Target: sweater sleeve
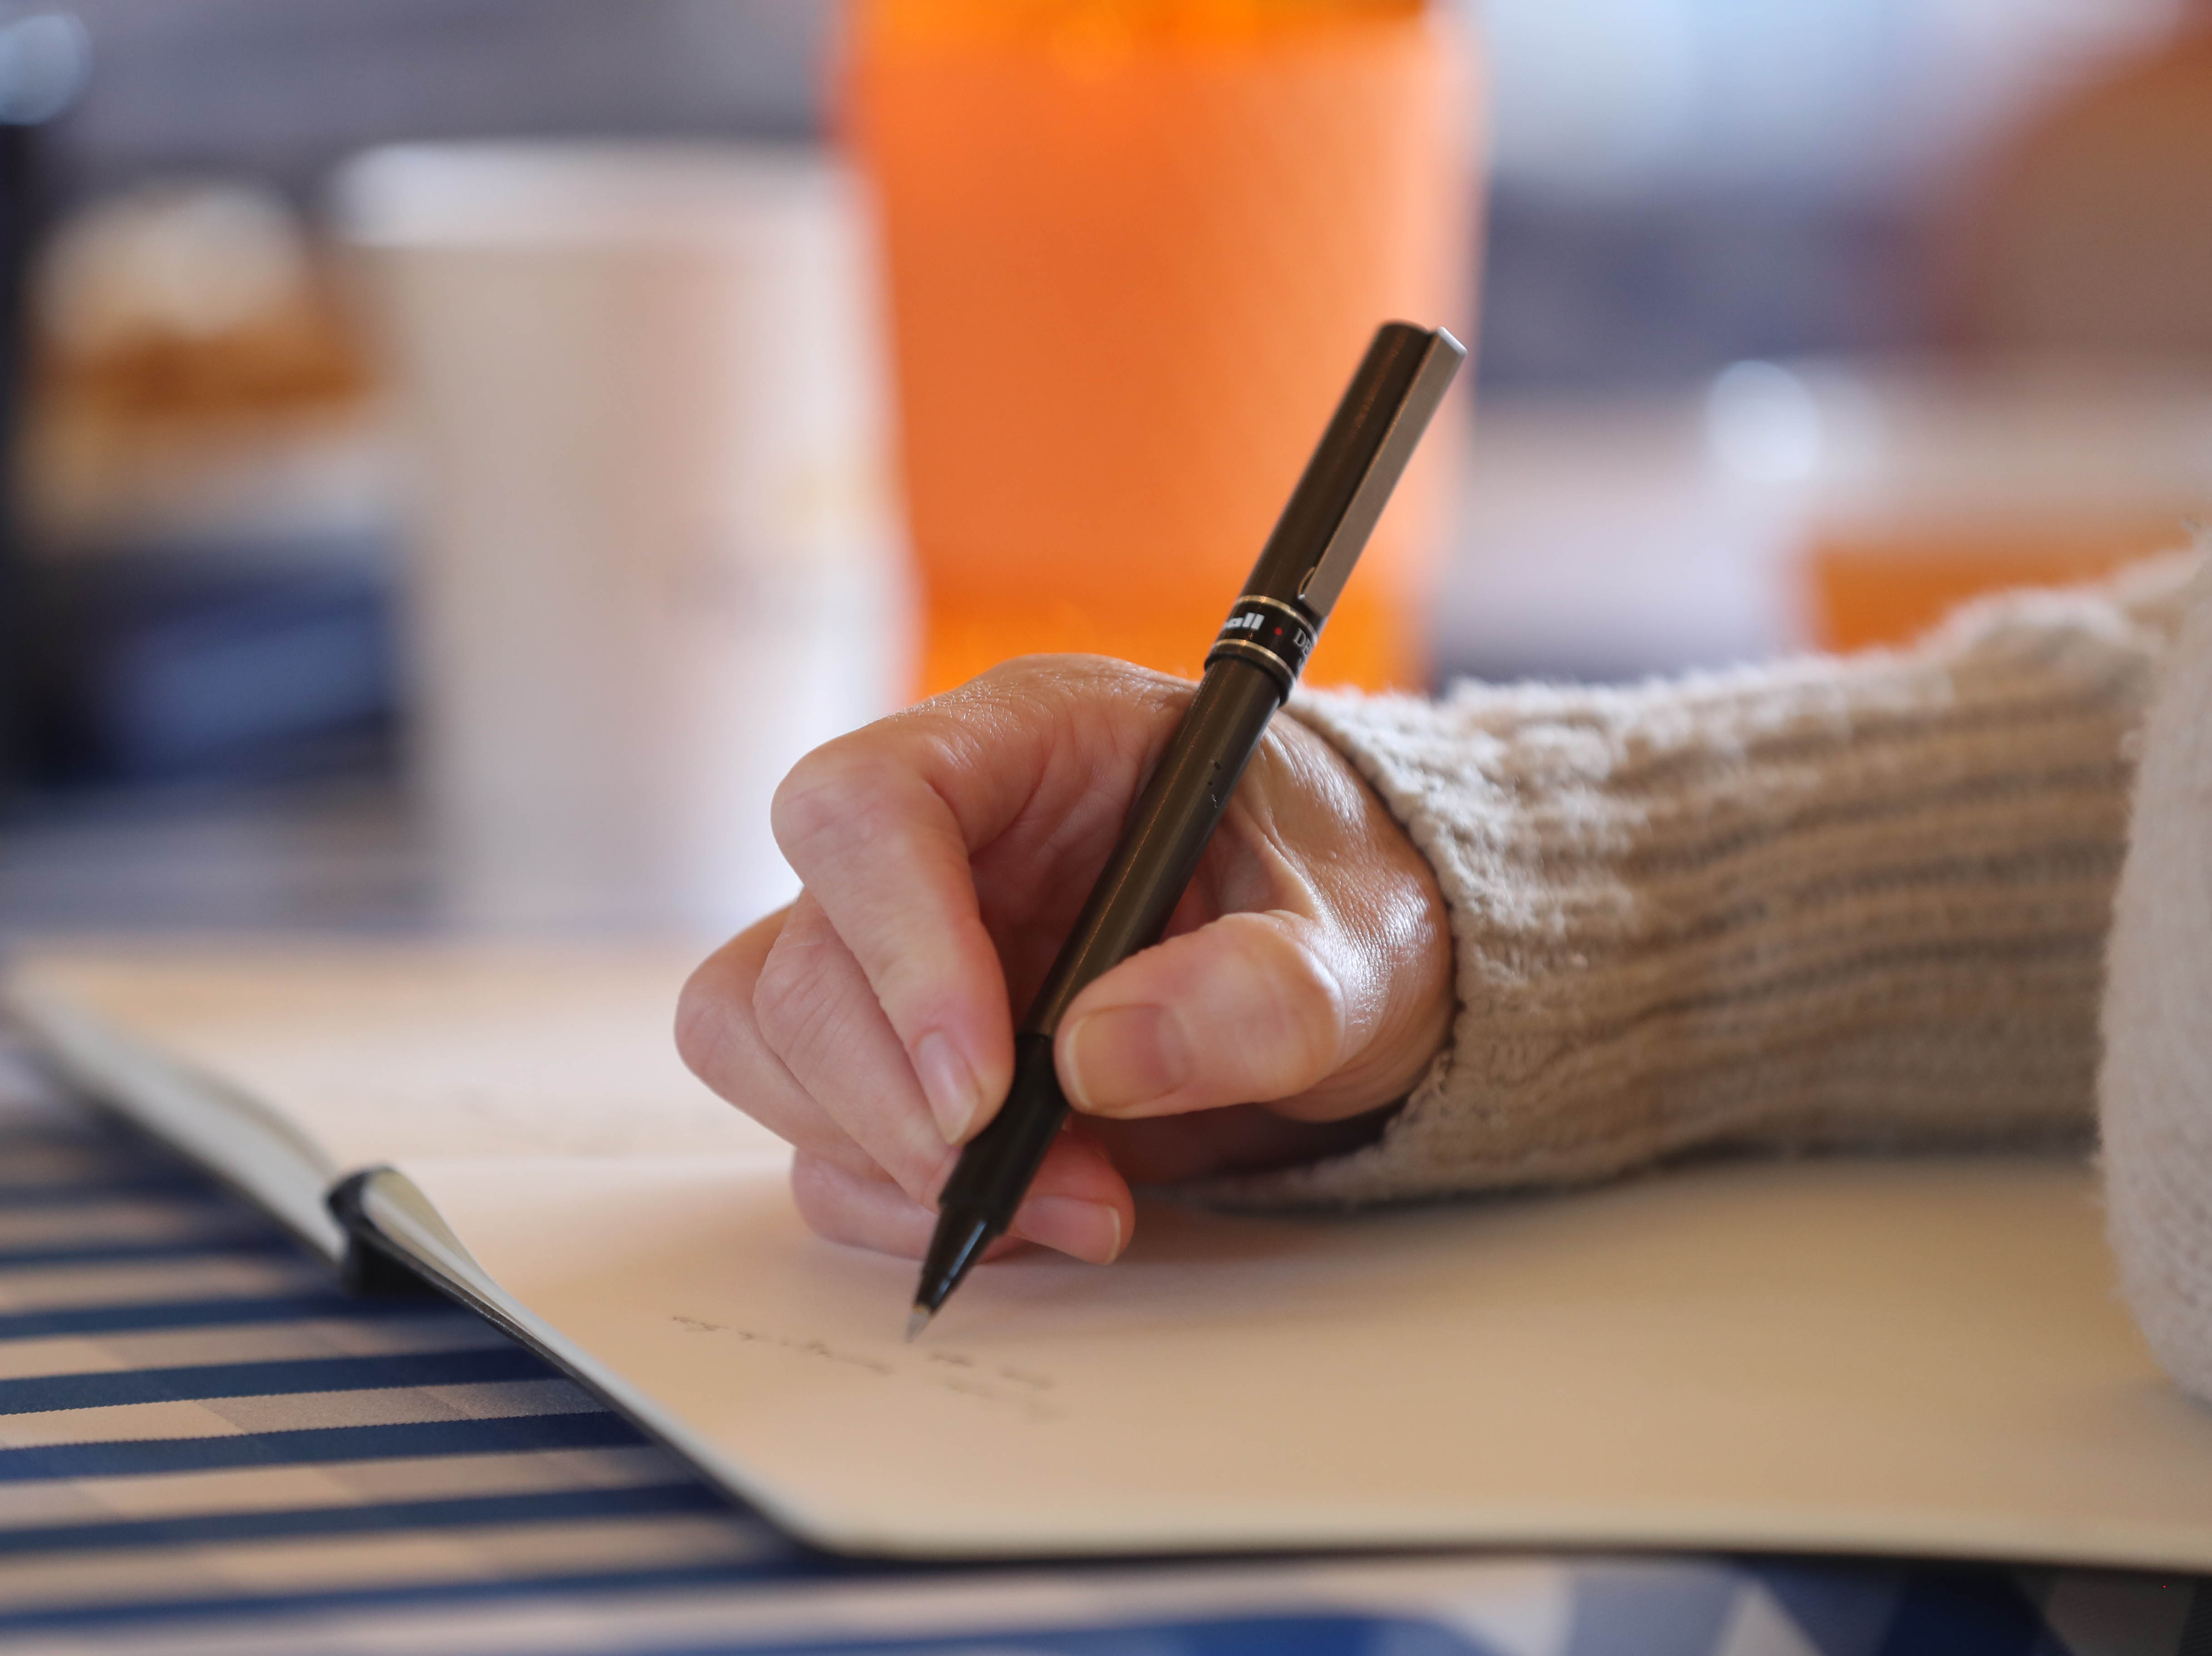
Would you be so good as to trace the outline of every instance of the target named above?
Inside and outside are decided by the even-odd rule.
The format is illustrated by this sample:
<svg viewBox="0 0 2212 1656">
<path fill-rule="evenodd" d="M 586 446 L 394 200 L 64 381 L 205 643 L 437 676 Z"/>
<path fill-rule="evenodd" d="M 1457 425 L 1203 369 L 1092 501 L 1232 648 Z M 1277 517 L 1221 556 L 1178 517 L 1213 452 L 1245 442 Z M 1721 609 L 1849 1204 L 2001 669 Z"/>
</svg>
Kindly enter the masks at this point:
<svg viewBox="0 0 2212 1656">
<path fill-rule="evenodd" d="M 1970 609 L 1918 646 L 1613 688 L 1464 686 L 1441 701 L 1328 693 L 1300 696 L 1292 710 L 1354 761 L 1431 863 L 1451 914 L 1457 1005 L 1448 1046 L 1374 1144 L 1322 1162 L 1213 1184 L 1207 1194 L 1226 1202 L 1352 1204 L 1597 1180 L 1695 1145 L 1922 1145 L 2082 1135 L 2093 1119 L 2102 955 L 2125 838 L 2130 744 L 2191 562 L 2154 562 L 2105 589 L 2016 594 Z"/>
<path fill-rule="evenodd" d="M 2212 1400 L 2212 567 L 2199 574 L 2186 617 L 2164 669 L 2145 728 L 2130 844 L 2115 907 L 2104 1020 L 2105 1053 L 2100 1086 L 2109 1224 L 2127 1298 L 2159 1359 L 2185 1387 Z"/>
</svg>

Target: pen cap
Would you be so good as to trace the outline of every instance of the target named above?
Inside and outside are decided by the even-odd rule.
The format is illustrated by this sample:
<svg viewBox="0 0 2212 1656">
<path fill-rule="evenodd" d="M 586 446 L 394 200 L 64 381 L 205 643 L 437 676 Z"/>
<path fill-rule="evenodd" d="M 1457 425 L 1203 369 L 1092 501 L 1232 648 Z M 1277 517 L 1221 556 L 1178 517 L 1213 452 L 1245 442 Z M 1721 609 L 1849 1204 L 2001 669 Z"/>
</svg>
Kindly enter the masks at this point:
<svg viewBox="0 0 2212 1656">
<path fill-rule="evenodd" d="M 1274 527 L 1246 584 L 1245 596 L 1297 605 L 1317 628 L 1326 621 L 1400 477 L 1466 355 L 1449 332 L 1390 321 L 1379 328 Z"/>
</svg>

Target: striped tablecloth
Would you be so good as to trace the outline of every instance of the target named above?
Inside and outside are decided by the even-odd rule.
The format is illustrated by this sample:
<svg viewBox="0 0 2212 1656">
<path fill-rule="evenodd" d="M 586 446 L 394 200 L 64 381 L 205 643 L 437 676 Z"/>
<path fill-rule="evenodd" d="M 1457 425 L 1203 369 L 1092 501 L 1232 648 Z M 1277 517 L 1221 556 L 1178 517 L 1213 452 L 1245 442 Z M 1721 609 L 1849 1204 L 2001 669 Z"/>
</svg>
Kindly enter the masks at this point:
<svg viewBox="0 0 2212 1656">
<path fill-rule="evenodd" d="M 430 1299 L 352 1300 L 258 1214 L 154 1145 L 55 1092 L 10 1048 L 0 1052 L 0 1647 L 12 1653 L 374 1653 L 895 1652 L 948 1656 L 2212 1656 L 2212 1594 L 2188 1578 L 1827 1561 L 1453 1556 L 921 1568 L 852 1562 L 809 1550 L 704 1486 L 629 1425 L 472 1314 Z"/>
</svg>

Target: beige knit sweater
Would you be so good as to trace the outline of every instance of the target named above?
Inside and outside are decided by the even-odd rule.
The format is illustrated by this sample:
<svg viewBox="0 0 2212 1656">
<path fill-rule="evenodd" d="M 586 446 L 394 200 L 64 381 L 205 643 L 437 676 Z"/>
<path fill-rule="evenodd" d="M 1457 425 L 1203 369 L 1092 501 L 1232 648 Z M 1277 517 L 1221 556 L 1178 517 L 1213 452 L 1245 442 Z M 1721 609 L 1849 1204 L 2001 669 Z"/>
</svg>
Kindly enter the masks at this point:
<svg viewBox="0 0 2212 1656">
<path fill-rule="evenodd" d="M 1224 1186 L 1231 1198 L 1354 1203 L 1600 1179 L 1689 1147 L 1928 1145 L 2085 1137 L 2094 1120 L 2104 955 L 2125 846 L 2135 743 L 2160 658 L 2179 629 L 2194 559 L 2154 563 L 2101 590 L 2014 595 L 1971 609 L 1917 647 L 1615 688 L 1463 686 L 1443 701 L 1309 694 L 1293 709 L 1354 760 L 1431 862 L 1450 909 L 1459 1003 L 1452 1040 L 1376 1144 L 1348 1156 Z M 2129 1127 L 2111 1137 L 2117 1233 L 2138 1310 L 2169 1363 L 2197 1389 L 2212 1392 L 2212 1103 L 2203 1089 L 2204 1028 L 2212 1019 L 2212 915 L 2208 913 L 2212 736 L 2197 735 L 2196 819 L 2167 825 L 2195 853 L 2196 971 L 2160 957 L 2138 994 L 2185 994 L 2199 1010 L 2196 1068 L 2127 1083 L 2158 1091 L 2161 1133 Z M 2194 705 L 2165 720 L 2203 733 L 2212 705 L 2212 614 L 2189 628 Z M 2136 1162 L 2171 1156 L 2176 1134 L 2195 1147 L 2194 1174 L 2156 1177 Z M 2179 1234 L 2149 1240 L 2130 1229 L 2137 1210 Z M 2161 1339 L 2172 1303 L 2191 1332 Z"/>
</svg>

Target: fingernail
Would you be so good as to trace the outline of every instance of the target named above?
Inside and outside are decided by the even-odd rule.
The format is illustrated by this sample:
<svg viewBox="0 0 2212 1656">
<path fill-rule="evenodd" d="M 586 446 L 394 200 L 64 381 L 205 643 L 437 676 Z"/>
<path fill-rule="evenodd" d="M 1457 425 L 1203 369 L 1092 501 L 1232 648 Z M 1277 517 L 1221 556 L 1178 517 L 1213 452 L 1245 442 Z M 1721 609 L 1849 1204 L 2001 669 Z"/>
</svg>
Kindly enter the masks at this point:
<svg viewBox="0 0 2212 1656">
<path fill-rule="evenodd" d="M 1188 1080 L 1191 1066 L 1188 1047 L 1179 1020 L 1160 1006 L 1133 1005 L 1103 1009 L 1081 1016 L 1069 1031 L 1065 1046 L 1063 1081 L 1073 1102 L 1084 1110 L 1102 1113 L 1130 1111 L 1176 1090 Z"/>
<path fill-rule="evenodd" d="M 932 1031 L 921 1036 L 915 1050 L 915 1063 L 926 1097 L 946 1143 L 958 1144 L 965 1137 L 980 1106 L 980 1095 L 973 1073 L 951 1039 L 940 1032 Z"/>
<path fill-rule="evenodd" d="M 1014 1228 L 1023 1238 L 1091 1263 L 1106 1264 L 1117 1258 L 1123 1247 L 1122 1222 L 1118 1208 L 1073 1198 L 1048 1196 L 1032 1198 L 1022 1207 Z"/>
</svg>

